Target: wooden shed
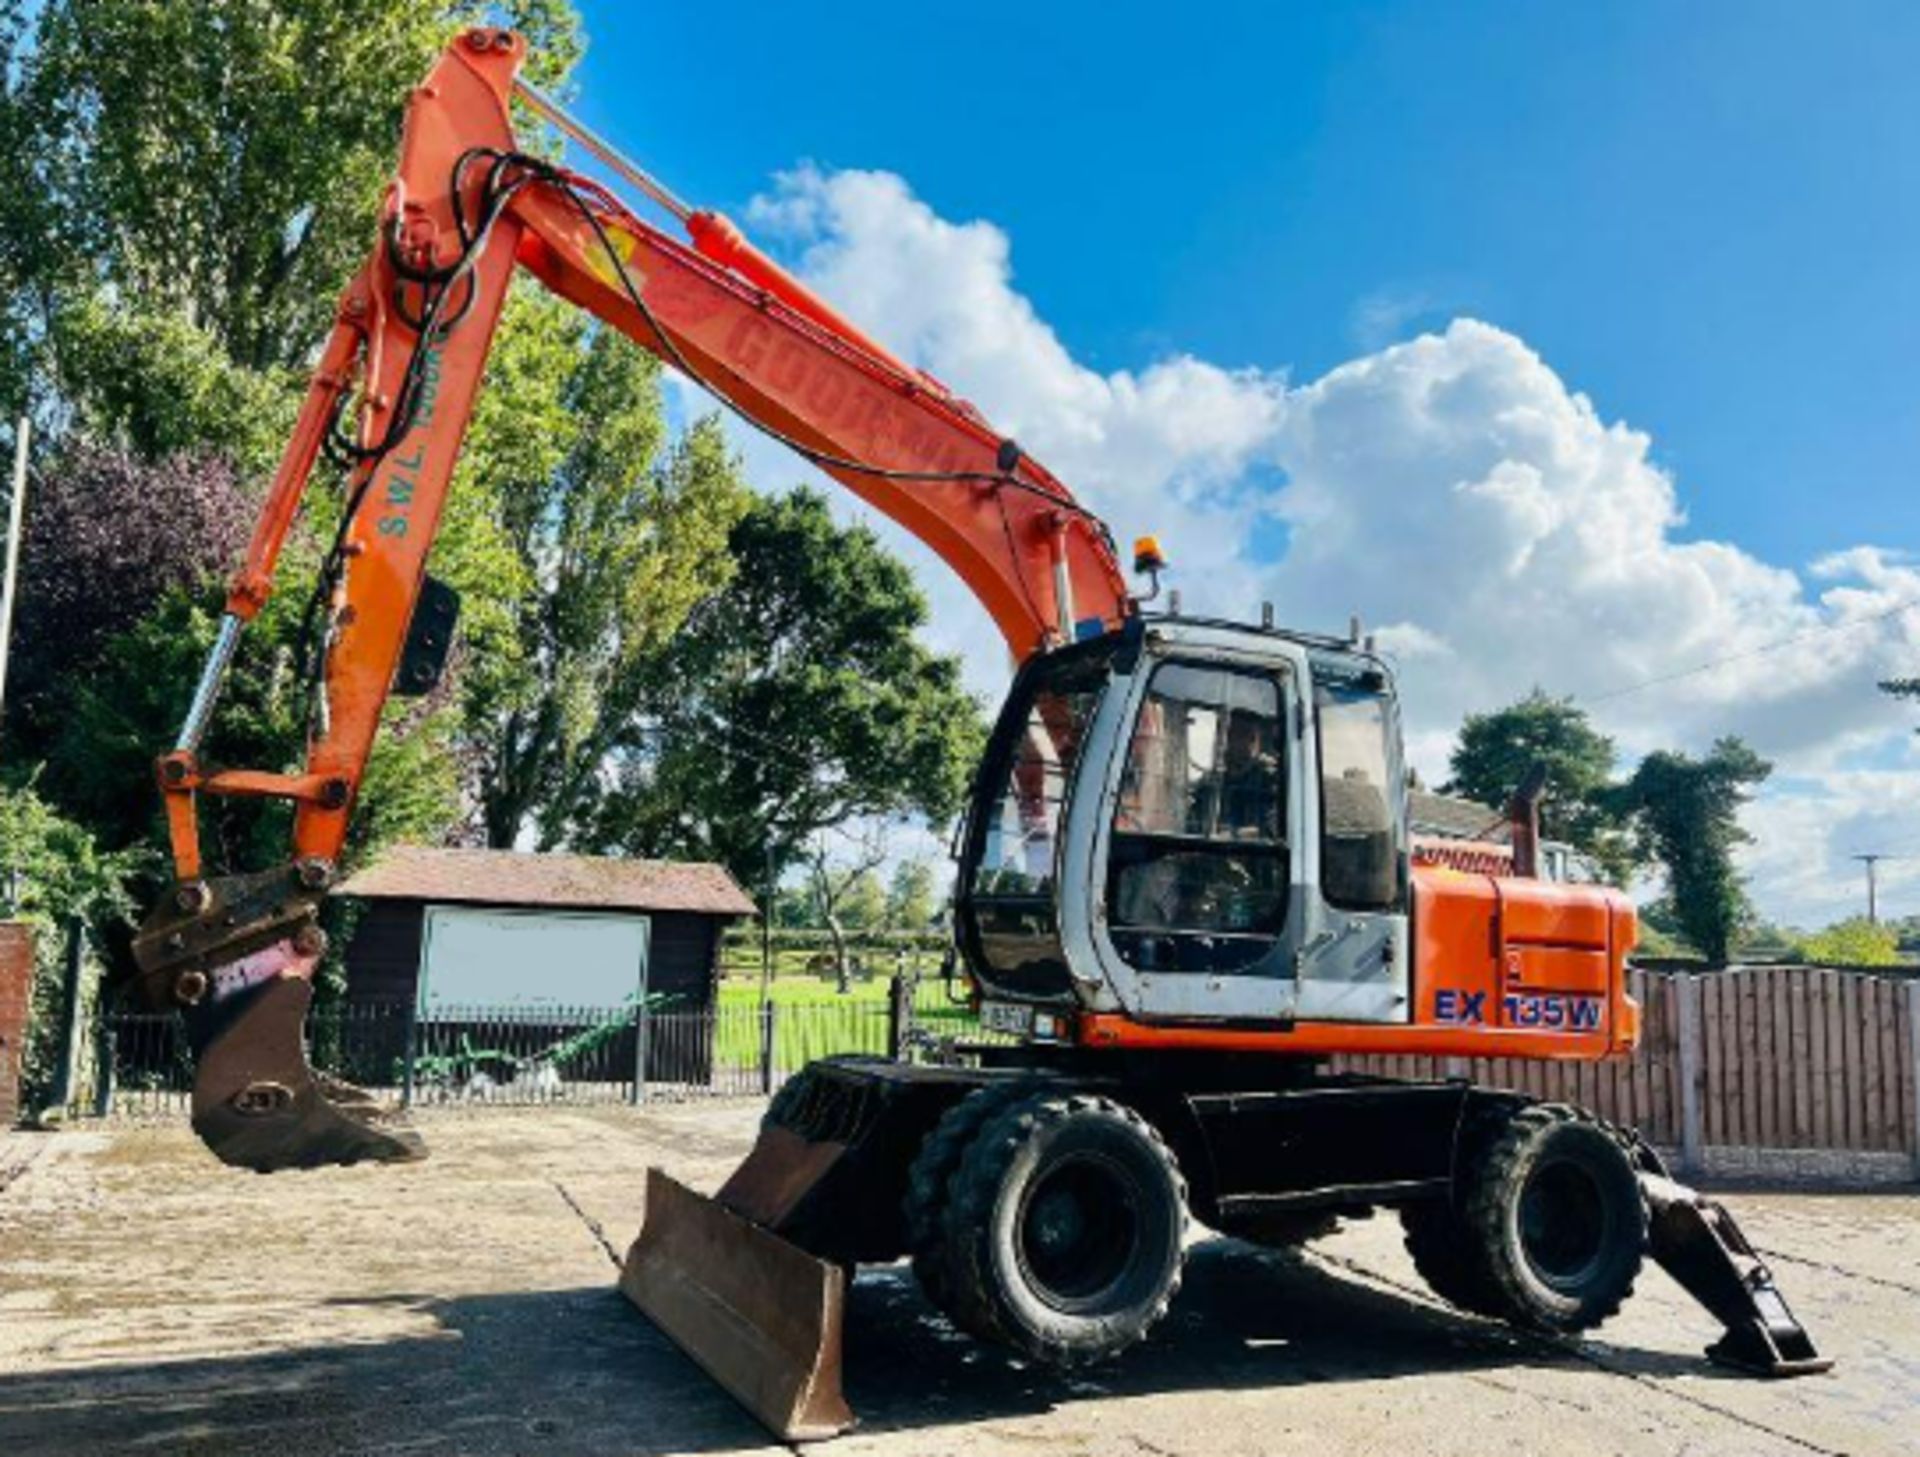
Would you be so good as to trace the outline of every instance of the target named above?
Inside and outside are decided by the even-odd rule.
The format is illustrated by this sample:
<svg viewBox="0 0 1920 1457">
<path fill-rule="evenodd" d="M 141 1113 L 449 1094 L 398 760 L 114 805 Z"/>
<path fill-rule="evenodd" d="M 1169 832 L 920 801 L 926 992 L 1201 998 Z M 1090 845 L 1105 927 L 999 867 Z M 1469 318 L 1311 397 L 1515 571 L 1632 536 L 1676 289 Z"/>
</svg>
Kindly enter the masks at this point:
<svg viewBox="0 0 1920 1457">
<path fill-rule="evenodd" d="M 486 850 L 398 847 L 345 881 L 336 892 L 365 904 L 345 954 L 348 1002 L 362 1004 L 614 1007 L 643 991 L 652 1005 L 701 1010 L 713 1004 L 720 937 L 730 922 L 755 914 L 755 905 L 722 865 Z"/>
</svg>

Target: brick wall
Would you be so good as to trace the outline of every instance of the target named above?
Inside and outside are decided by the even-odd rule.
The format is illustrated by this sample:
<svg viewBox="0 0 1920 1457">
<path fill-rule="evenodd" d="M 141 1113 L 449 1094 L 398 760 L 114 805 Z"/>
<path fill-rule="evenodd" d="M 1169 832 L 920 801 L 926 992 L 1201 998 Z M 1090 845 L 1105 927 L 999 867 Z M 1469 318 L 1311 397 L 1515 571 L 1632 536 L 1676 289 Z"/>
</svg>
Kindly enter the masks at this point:
<svg viewBox="0 0 1920 1457">
<path fill-rule="evenodd" d="M 33 929 L 24 923 L 0 922 L 0 1130 L 12 1125 L 18 1117 L 20 1084 L 34 964 Z"/>
</svg>

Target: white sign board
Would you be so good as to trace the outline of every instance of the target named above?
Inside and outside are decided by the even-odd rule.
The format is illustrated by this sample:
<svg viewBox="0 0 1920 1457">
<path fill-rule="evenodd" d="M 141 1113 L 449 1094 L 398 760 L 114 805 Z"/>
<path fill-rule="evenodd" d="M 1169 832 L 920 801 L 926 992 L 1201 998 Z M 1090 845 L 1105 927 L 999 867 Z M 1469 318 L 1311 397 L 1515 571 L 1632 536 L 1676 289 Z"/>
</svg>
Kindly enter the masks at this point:
<svg viewBox="0 0 1920 1457">
<path fill-rule="evenodd" d="M 650 924 L 646 917 L 600 913 L 429 905 L 425 913 L 419 992 L 421 1009 L 482 1006 L 615 1008 L 632 1003 L 646 988 Z"/>
</svg>

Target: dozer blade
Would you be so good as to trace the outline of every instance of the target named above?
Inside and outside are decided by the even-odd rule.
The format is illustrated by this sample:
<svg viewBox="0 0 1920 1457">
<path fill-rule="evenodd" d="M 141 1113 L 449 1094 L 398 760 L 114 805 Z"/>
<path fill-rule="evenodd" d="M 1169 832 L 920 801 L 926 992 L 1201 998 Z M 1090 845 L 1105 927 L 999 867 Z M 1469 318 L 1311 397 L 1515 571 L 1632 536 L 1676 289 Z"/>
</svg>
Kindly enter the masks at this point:
<svg viewBox="0 0 1920 1457">
<path fill-rule="evenodd" d="M 714 1200 L 701 1197 L 656 1168 L 649 1171 L 642 1227 L 624 1262 L 620 1290 L 750 1412 L 784 1441 L 827 1439 L 853 1427 L 855 1419 L 840 1390 L 845 1276 L 839 1265 L 815 1257 Z"/>
<path fill-rule="evenodd" d="M 311 984 L 304 976 L 280 974 L 185 1013 L 197 1067 L 192 1103 L 192 1126 L 210 1150 L 225 1163 L 264 1172 L 366 1161 L 413 1161 L 426 1157 L 425 1143 L 397 1114 L 358 1087 L 313 1071 L 307 1061 L 301 1033 L 311 999 Z M 256 955 L 270 960 L 278 946 Z"/>
<path fill-rule="evenodd" d="M 1722 1204 L 1661 1175 L 1643 1172 L 1639 1178 L 1650 1209 L 1649 1249 L 1656 1261 L 1726 1327 L 1726 1335 L 1706 1349 L 1708 1357 L 1716 1363 L 1776 1379 L 1829 1371 L 1834 1361 L 1819 1356 L 1809 1336 L 1797 1321 L 1776 1286 L 1771 1273 Z"/>
</svg>

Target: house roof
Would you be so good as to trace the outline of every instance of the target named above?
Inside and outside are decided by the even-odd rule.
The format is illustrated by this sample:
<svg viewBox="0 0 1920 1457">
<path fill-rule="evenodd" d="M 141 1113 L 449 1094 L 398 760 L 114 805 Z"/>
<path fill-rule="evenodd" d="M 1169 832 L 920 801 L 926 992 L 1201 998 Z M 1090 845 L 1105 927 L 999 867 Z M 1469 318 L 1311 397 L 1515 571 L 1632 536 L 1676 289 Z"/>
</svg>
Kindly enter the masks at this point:
<svg viewBox="0 0 1920 1457">
<path fill-rule="evenodd" d="M 1419 789 L 1409 791 L 1409 827 L 1416 833 L 1451 839 L 1462 839 L 1494 844 L 1505 844 L 1510 840 L 1511 830 L 1505 816 L 1499 811 L 1472 801 Z"/>
<path fill-rule="evenodd" d="M 723 916 L 750 916 L 757 908 L 725 868 L 717 864 L 489 850 L 400 846 L 340 884 L 338 894 L 373 900 L 418 900 L 474 904 L 665 912 L 678 911 Z"/>
</svg>

